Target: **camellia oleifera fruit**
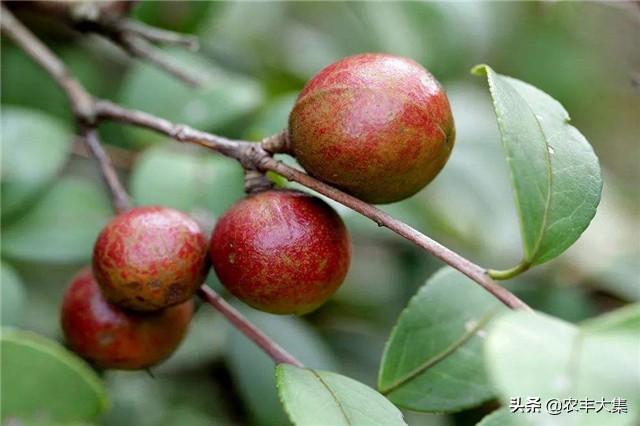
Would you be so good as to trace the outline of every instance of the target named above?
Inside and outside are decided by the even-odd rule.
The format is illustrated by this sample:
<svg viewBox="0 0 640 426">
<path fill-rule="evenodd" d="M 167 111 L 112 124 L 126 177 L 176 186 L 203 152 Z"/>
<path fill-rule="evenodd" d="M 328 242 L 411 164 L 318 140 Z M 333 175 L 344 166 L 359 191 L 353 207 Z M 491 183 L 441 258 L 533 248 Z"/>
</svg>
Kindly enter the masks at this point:
<svg viewBox="0 0 640 426">
<path fill-rule="evenodd" d="M 150 206 L 135 208 L 117 216 L 102 230 L 95 244 L 93 258 L 93 273 L 106 298 L 111 302 L 126 308 L 143 311 L 157 310 L 181 303 L 191 298 L 206 277 L 210 266 L 208 258 L 207 242 L 197 223 L 185 214 L 171 208 Z"/>
<path fill-rule="evenodd" d="M 286 190 L 268 190 L 247 197 L 236 204 L 220 218 L 213 232 L 211 240 L 211 256 L 214 269 L 223 285 L 234 295 L 246 303 L 260 310 L 278 314 L 303 314 L 313 310 L 326 301 L 343 282 L 350 263 L 350 240 L 342 219 L 330 206 L 320 199 L 298 191 Z"/>
<path fill-rule="evenodd" d="M 101 368 L 125 369 L 129 370 L 146 368 L 161 362 L 174 352 L 187 332 L 193 310 L 193 301 L 189 300 L 178 305 L 156 312 L 139 312 L 127 310 L 110 303 L 103 296 L 90 268 L 85 268 L 73 279 L 64 296 L 61 314 L 61 322 L 66 341 L 73 350 L 93 364 Z"/>
<path fill-rule="evenodd" d="M 454 122 L 447 96 L 436 79 L 420 65 L 410 59 L 384 54 L 362 54 L 345 58 L 323 69 L 307 83 L 297 99 L 289 118 L 289 136 L 292 150 L 299 163 L 312 175 L 368 202 L 385 203 L 402 200 L 414 194 L 430 182 L 445 165 L 454 144 L 455 135 Z"/>
</svg>

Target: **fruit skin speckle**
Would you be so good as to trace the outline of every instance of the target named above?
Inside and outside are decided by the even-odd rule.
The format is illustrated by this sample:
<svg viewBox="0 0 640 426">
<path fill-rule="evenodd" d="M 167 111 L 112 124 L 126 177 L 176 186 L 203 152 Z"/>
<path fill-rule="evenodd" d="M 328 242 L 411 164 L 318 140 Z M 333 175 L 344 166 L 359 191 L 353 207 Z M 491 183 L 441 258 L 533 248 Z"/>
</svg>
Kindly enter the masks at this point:
<svg viewBox="0 0 640 426">
<path fill-rule="evenodd" d="M 309 81 L 300 94 L 289 117 L 289 135 L 294 155 L 308 173 L 370 203 L 387 203 L 402 200 L 416 193 L 430 182 L 444 166 L 454 145 L 455 129 L 448 98 L 437 80 L 420 65 L 412 60 L 386 54 L 361 54 L 345 58 L 323 69 Z"/>
<path fill-rule="evenodd" d="M 129 311 L 109 303 L 102 294 L 90 268 L 86 267 L 74 277 L 64 296 L 61 315 L 61 324 L 67 342 L 71 349 L 98 367 L 130 370 L 146 368 L 155 365 L 170 356 L 179 345 L 186 333 L 193 314 L 193 301 L 189 300 L 178 305 L 160 311 L 148 313 Z"/>
<path fill-rule="evenodd" d="M 212 234 L 210 250 L 213 266 L 222 284 L 236 297 L 257 309 L 276 314 L 303 314 L 314 310 L 326 301 L 342 283 L 348 270 L 351 254 L 350 239 L 343 221 L 331 207 L 320 199 L 299 191 L 285 190 L 270 190 L 249 196 L 235 204 L 219 220 Z"/>
<path fill-rule="evenodd" d="M 164 207 L 151 206 L 135 208 L 117 216 L 102 230 L 95 243 L 93 257 L 93 272 L 105 296 L 109 301 L 125 308 L 142 311 L 151 311 L 161 309 L 181 303 L 191 298 L 206 277 L 210 266 L 208 258 L 206 237 L 201 231 L 197 223 L 185 214 L 176 210 Z"/>
</svg>

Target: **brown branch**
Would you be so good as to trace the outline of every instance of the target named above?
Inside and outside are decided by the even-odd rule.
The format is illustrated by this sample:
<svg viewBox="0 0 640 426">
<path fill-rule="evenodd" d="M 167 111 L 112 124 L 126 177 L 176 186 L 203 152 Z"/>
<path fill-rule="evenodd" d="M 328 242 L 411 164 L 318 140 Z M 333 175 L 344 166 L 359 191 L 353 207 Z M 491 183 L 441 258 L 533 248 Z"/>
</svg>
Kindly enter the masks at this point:
<svg viewBox="0 0 640 426">
<path fill-rule="evenodd" d="M 145 60 L 155 65 L 159 68 L 192 87 L 197 88 L 203 84 L 203 79 L 188 71 L 173 61 L 172 59 L 161 54 L 157 51 L 144 39 L 137 34 L 124 33 L 120 33 L 110 39 L 116 44 L 126 51 L 130 56 Z"/>
<path fill-rule="evenodd" d="M 125 51 L 129 56 L 141 59 L 149 62 L 187 84 L 196 88 L 204 81 L 193 72 L 187 70 L 170 58 L 157 51 L 151 43 L 179 46 L 192 50 L 197 50 L 199 46 L 197 37 L 168 31 L 130 20 L 126 16 L 133 5 L 132 1 L 108 4 L 101 2 L 69 2 L 37 1 L 28 3 L 23 7 L 45 18 L 52 18 L 57 22 L 82 33 L 92 33 L 106 38 Z"/>
<path fill-rule="evenodd" d="M 314 178 L 270 157 L 265 157 L 260 162 L 260 169 L 264 171 L 272 171 L 284 177 L 288 180 L 297 182 L 326 196 L 346 206 L 370 219 L 379 225 L 386 227 L 464 274 L 477 283 L 507 306 L 516 309 L 530 309 L 522 300 L 491 279 L 486 270 L 425 235 L 403 222 L 394 218 L 380 209 Z"/>
<path fill-rule="evenodd" d="M 270 356 L 275 363 L 285 363 L 300 367 L 304 365 L 267 336 L 260 330 L 250 322 L 238 311 L 208 286 L 204 285 L 197 291 L 200 298 L 211 305 L 217 310 L 242 333 L 251 340 Z"/>
<path fill-rule="evenodd" d="M 12 15 L 4 6 L 0 4 L 0 28 L 33 59 L 47 71 L 67 94 L 77 119 L 78 131 L 97 160 L 112 196 L 114 207 L 118 210 L 128 208 L 129 198 L 120 182 L 108 156 L 99 141 L 96 131 L 95 113 L 99 104 L 88 93 L 81 84 L 71 76 L 62 62 L 37 38 Z M 267 353 L 277 363 L 288 363 L 302 367 L 301 363 L 270 339 L 242 315 L 208 287 L 203 286 L 198 293 L 205 301 L 213 306 L 225 316 L 229 321 Z M 230 140 L 194 130 L 190 131 L 184 126 L 177 126 L 165 120 L 159 119 L 145 113 L 131 111 L 131 119 L 137 118 L 142 123 L 152 121 L 171 136 L 179 140 L 187 136 L 192 138 L 201 137 L 203 146 L 216 146 L 222 152 L 234 152 L 241 149 L 243 145 Z M 118 109 L 113 109 L 114 119 L 116 119 Z"/>
<path fill-rule="evenodd" d="M 63 90 L 67 96 L 72 107 L 73 112 L 76 116 L 89 117 L 93 116 L 93 99 L 79 83 L 70 75 L 62 61 L 33 35 L 27 28 L 23 26 L 3 4 L 0 4 L 0 26 L 3 32 L 17 44 L 51 76 Z"/>
<path fill-rule="evenodd" d="M 161 44 L 181 46 L 193 51 L 199 50 L 199 42 L 198 37 L 166 30 L 147 25 L 141 22 L 123 18 L 116 23 L 120 31 L 138 35 L 140 37 L 154 43 Z"/>
<path fill-rule="evenodd" d="M 104 180 L 110 191 L 114 207 L 117 212 L 126 211 L 130 206 L 129 197 L 119 180 L 111 162 L 100 142 L 95 127 L 95 102 L 93 98 L 84 88 L 69 72 L 62 61 L 24 26 L 2 5 L 2 9 L 0 25 L 3 33 L 7 35 L 22 48 L 31 57 L 50 74 L 66 94 L 76 121 L 77 131 L 99 164 Z"/>
<path fill-rule="evenodd" d="M 186 125 L 176 124 L 140 111 L 129 110 L 107 101 L 99 101 L 96 106 L 96 113 L 99 120 L 111 120 L 142 127 L 164 134 L 181 142 L 194 143 L 220 152 L 241 162 L 245 168 L 255 168 L 262 171 L 272 171 L 291 181 L 297 182 L 326 196 L 354 210 L 377 223 L 393 231 L 464 274 L 477 283 L 509 307 L 516 309 L 530 309 L 525 303 L 491 279 L 486 270 L 374 206 L 364 202 L 308 175 L 276 160 L 258 144 L 246 141 L 231 140 L 194 129 Z M 270 146 L 286 146 L 286 132 L 281 132 L 268 139 Z M 273 139 L 277 137 L 282 138 L 281 143 Z"/>
<path fill-rule="evenodd" d="M 114 17 L 109 14 L 101 14 L 101 9 L 95 5 L 90 5 L 96 16 L 78 15 L 69 22 L 72 28 L 84 33 L 92 33 L 102 36 L 121 48 L 132 57 L 144 60 L 153 64 L 160 69 L 192 87 L 198 87 L 205 81 L 195 73 L 185 69 L 173 60 L 159 52 L 150 42 L 155 42 L 167 44 L 181 45 L 190 49 L 198 49 L 198 41 L 196 37 L 183 35 L 137 23 L 120 16 Z"/>
<path fill-rule="evenodd" d="M 97 120 L 112 120 L 153 130 L 182 142 L 194 143 L 212 149 L 237 160 L 247 169 L 276 172 L 291 181 L 297 182 L 335 200 L 369 218 L 379 225 L 388 228 L 464 274 L 477 283 L 506 305 L 514 309 L 530 309 L 526 304 L 510 292 L 493 281 L 485 269 L 477 265 L 381 210 L 276 160 L 259 144 L 244 141 L 232 140 L 219 136 L 196 130 L 188 126 L 174 123 L 141 111 L 130 110 L 107 101 L 97 101 L 93 104 Z M 287 147 L 286 132 L 282 132 L 266 140 L 268 148 L 278 151 L 272 147 Z"/>
<path fill-rule="evenodd" d="M 106 184 L 112 197 L 112 202 L 115 209 L 118 213 L 125 212 L 131 208 L 131 201 L 125 189 L 119 179 L 110 158 L 104 149 L 99 139 L 96 129 L 91 127 L 87 127 L 81 130 L 81 137 L 84 139 L 87 146 L 98 163 L 100 168 L 102 177 Z"/>
<path fill-rule="evenodd" d="M 132 168 L 138 156 L 137 152 L 121 147 L 110 145 L 103 145 L 108 157 L 111 159 L 112 163 L 116 169 L 129 170 Z M 93 156 L 86 143 L 81 137 L 76 137 L 72 149 L 72 153 L 77 156 L 85 158 L 89 158 Z"/>
</svg>

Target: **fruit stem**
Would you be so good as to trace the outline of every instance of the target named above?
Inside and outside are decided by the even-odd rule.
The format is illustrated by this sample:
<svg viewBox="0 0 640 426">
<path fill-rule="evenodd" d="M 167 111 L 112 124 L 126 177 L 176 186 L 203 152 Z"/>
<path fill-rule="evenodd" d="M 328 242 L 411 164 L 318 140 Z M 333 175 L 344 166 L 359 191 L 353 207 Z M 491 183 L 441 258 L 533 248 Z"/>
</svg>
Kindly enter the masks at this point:
<svg viewBox="0 0 640 426">
<path fill-rule="evenodd" d="M 223 315 L 231 323 L 248 338 L 261 348 L 277 364 L 285 363 L 300 367 L 305 367 L 302 363 L 273 341 L 247 319 L 236 309 L 227 302 L 211 288 L 206 285 L 202 285 L 198 291 L 198 295 L 202 300 L 211 305 Z"/>
<path fill-rule="evenodd" d="M 126 210 L 129 206 L 129 198 L 115 171 L 111 162 L 100 142 L 96 129 L 97 123 L 97 111 L 101 102 L 93 97 L 67 69 L 63 62 L 7 9 L 4 4 L 0 4 L 0 29 L 40 66 L 47 72 L 66 94 L 77 124 L 79 135 L 85 139 L 89 148 L 98 161 L 101 171 L 110 191 L 114 207 L 118 210 Z M 132 112 L 114 105 L 116 117 L 119 112 L 130 119 L 134 117 L 145 127 L 144 123 L 152 123 L 156 126 L 160 126 L 174 139 L 200 144 L 209 147 L 215 146 L 220 153 L 239 159 L 242 153 L 251 153 L 256 150 L 245 149 L 255 144 L 239 142 L 197 131 L 139 111 Z M 268 354 L 277 363 L 285 363 L 303 367 L 299 361 L 270 339 L 235 309 L 208 287 L 203 286 L 198 293 L 205 301 L 213 306 L 225 316 L 230 322 Z"/>
<path fill-rule="evenodd" d="M 261 140 L 260 144 L 264 150 L 271 154 L 283 153 L 284 154 L 290 154 L 291 150 L 289 137 L 287 128 L 275 134 Z"/>
<path fill-rule="evenodd" d="M 79 120 L 87 122 L 92 126 L 107 120 L 150 129 L 170 137 L 179 142 L 191 143 L 205 147 L 237 160 L 247 169 L 254 169 L 262 172 L 271 171 L 316 191 L 346 206 L 372 220 L 380 226 L 384 226 L 466 275 L 510 308 L 530 310 L 531 308 L 509 291 L 495 282 L 486 270 L 399 220 L 374 206 L 345 193 L 275 159 L 265 147 L 270 147 L 280 140 L 286 140 L 286 132 L 281 132 L 265 140 L 264 145 L 246 141 L 229 139 L 221 136 L 197 130 L 185 125 L 178 124 L 142 111 L 128 109 L 105 100 L 94 99 L 78 81 L 74 79 L 57 56 L 14 17 L 4 6 L 0 5 L 3 11 L 0 15 L 2 31 L 7 35 L 33 59 L 50 74 L 67 95 L 74 113 Z"/>
<path fill-rule="evenodd" d="M 264 172 L 260 172 L 255 170 L 245 169 L 244 183 L 244 187 L 245 193 L 250 194 L 254 194 L 268 190 L 273 188 L 273 184 L 267 177 Z"/>
</svg>

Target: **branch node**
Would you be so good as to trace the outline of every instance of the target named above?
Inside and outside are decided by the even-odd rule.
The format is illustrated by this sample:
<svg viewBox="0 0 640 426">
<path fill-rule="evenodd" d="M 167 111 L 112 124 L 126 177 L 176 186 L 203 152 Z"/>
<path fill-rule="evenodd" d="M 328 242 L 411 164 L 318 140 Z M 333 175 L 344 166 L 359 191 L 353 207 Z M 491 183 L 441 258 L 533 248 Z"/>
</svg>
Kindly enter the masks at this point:
<svg viewBox="0 0 640 426">
<path fill-rule="evenodd" d="M 245 170 L 256 170 L 261 172 L 265 172 L 264 165 L 265 160 L 270 159 L 271 157 L 270 153 L 265 150 L 260 144 L 250 143 L 244 148 L 240 154 L 238 159 Z"/>
<path fill-rule="evenodd" d="M 84 127 L 89 129 L 89 140 L 99 146 L 93 123 L 96 117 L 102 120 L 108 119 L 146 128 L 174 138 L 179 141 L 192 143 L 207 147 L 239 161 L 245 169 L 264 173 L 271 171 L 328 197 L 346 206 L 370 219 L 379 225 L 387 228 L 466 275 L 512 309 L 531 310 L 523 301 L 493 280 L 485 269 L 475 264 L 382 210 L 311 176 L 274 159 L 271 151 L 279 152 L 279 143 L 285 143 L 287 137 L 286 131 L 266 140 L 262 144 L 230 139 L 193 129 L 187 126 L 175 124 L 169 121 L 141 111 L 131 110 L 106 101 L 93 99 L 80 83 L 69 76 L 62 62 L 7 10 L 1 3 L 0 26 L 3 32 L 11 38 L 30 56 L 49 73 L 65 92 L 78 115 L 79 123 L 86 121 L 93 125 Z M 220 304 L 219 296 L 209 293 L 203 288 L 200 294 L 212 304 Z M 237 323 L 247 320 L 238 320 L 237 315 L 231 315 Z"/>
<path fill-rule="evenodd" d="M 171 135 L 172 138 L 180 142 L 184 142 L 187 138 L 188 131 L 188 127 L 184 125 L 180 124 L 179 124 L 175 126 L 174 131 Z"/>
</svg>

